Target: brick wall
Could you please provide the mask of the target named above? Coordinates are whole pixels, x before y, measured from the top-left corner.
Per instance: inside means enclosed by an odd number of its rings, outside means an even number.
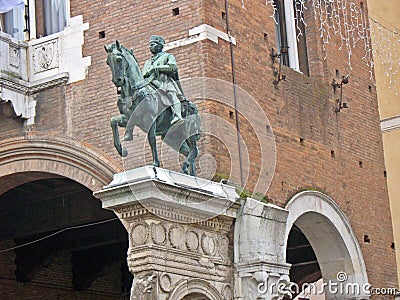
[[[267,194],[274,204],[284,205],[296,192],[305,189],[315,189],[320,190],[331,196],[346,214],[350,221],[362,248],[371,284],[375,286],[387,286],[396,284],[394,249],[389,248],[393,239],[385,175],[385,170],[375,90],[370,91],[369,86],[373,85],[369,78],[369,70],[362,58],[365,50],[360,45],[353,50],[352,67],[349,84],[343,86],[343,99],[350,107],[335,114],[335,101],[339,96],[339,92],[333,93],[333,89],[330,85],[333,79],[340,82],[342,75],[346,75],[350,72],[347,62],[347,51],[338,51],[340,41],[336,37],[326,48],[326,60],[322,63],[324,55],[313,18],[308,21],[307,35],[311,65],[311,78],[285,67],[281,68],[286,77],[286,81],[281,81],[276,89],[273,85],[273,74],[269,55],[271,47],[275,45],[275,25],[272,19],[272,8],[259,2],[246,1],[244,10],[241,1],[229,1],[230,24],[232,35],[238,39],[238,45],[234,48],[237,84],[252,95],[263,109],[268,117],[275,135],[277,150],[277,164],[272,184]],[[207,75],[231,81],[231,69],[225,64],[225,59],[229,58],[228,44],[222,42],[221,45],[209,44],[207,50]],[[222,1],[210,1],[208,18],[209,22],[222,30],[221,11],[225,11]],[[249,128],[242,120],[242,133],[247,139],[247,147],[256,149],[258,141],[247,133]],[[220,165],[220,173],[229,169],[231,165]],[[365,243],[363,239],[364,235],[371,237],[371,243]],[[257,164],[251,164],[252,172],[258,173]],[[226,153],[217,153],[218,159],[222,160]],[[238,161],[229,161],[237,169]],[[223,112],[225,118],[229,120],[228,114]],[[266,32],[268,39],[263,38]],[[249,187],[254,183],[251,179]],[[339,76],[335,76],[338,69]]]

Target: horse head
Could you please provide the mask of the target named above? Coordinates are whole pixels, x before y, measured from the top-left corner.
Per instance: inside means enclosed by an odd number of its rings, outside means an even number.
[[[110,68],[112,73],[112,81],[117,87],[121,87],[127,84],[127,80],[134,85],[139,82],[143,81],[143,77],[141,73],[139,65],[136,60],[133,54],[133,50],[130,50],[120,44],[117,39],[117,41],[111,44],[103,46],[107,53],[107,61],[106,61]]]

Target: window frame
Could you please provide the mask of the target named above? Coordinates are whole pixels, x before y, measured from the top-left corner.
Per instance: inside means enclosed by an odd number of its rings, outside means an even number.
[[[298,45],[296,25],[296,14],[294,10],[294,5],[296,5],[296,0],[274,0],[275,4],[276,13],[279,19],[275,19],[278,23],[276,32],[281,35],[278,37],[277,35],[277,43],[280,47],[279,52],[280,53],[287,50],[287,55],[289,62],[288,64],[283,60],[283,64],[287,65],[292,69],[298,72],[303,73],[306,75],[309,75],[309,68],[308,63],[305,71],[300,70],[300,62]],[[304,52],[305,58],[307,61],[307,44],[305,41],[304,46]],[[285,45],[279,44],[279,40],[284,42],[282,43]],[[300,37],[305,39],[305,32],[303,32],[304,37]]]
[[[36,15],[36,0],[25,0],[25,2],[27,2],[29,14],[29,33],[30,39],[37,39]],[[70,11],[70,0],[64,0],[65,2],[66,16],[66,26],[64,27],[68,27],[70,24],[70,18],[71,20]]]

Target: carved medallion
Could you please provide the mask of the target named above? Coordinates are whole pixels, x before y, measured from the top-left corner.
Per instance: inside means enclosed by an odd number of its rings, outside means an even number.
[[[215,241],[212,236],[209,235],[205,233],[204,232],[201,238],[201,246],[204,253],[208,255],[214,255],[216,249],[216,245]]]
[[[169,230],[169,236],[170,242],[172,247],[178,249],[184,249],[184,246],[185,236],[183,228],[181,226],[175,225],[176,226],[172,226]]]
[[[152,232],[151,230],[152,235],[152,239],[155,244],[160,245],[164,245],[166,242],[166,231],[163,225],[159,224],[152,224]]]
[[[165,292],[169,293],[172,289],[172,280],[170,276],[166,273],[165,272],[160,275],[159,280],[160,288]]]
[[[142,245],[146,243],[149,234],[148,225],[145,223],[137,223],[132,227],[131,234],[130,233],[131,240],[134,246]]]
[[[191,230],[188,230],[186,236],[186,246],[188,250],[193,252],[197,250],[199,246],[199,239],[198,235],[195,231]]]
[[[226,237],[221,237],[219,240],[219,253],[222,259],[223,258],[225,260],[230,259],[228,258],[229,244],[229,239]]]

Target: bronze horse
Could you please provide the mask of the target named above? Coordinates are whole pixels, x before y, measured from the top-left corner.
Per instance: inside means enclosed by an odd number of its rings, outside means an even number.
[[[198,155],[199,151],[197,147],[197,142],[200,136],[200,120],[197,108],[194,104],[186,100],[182,102],[182,115],[184,119],[183,124],[170,125],[173,115],[171,108],[163,105],[160,97],[163,97],[162,93],[153,90],[149,85],[149,80],[146,81],[142,75],[139,65],[132,51],[123,46],[117,41],[109,45],[104,46],[107,53],[107,63],[111,69],[112,73],[112,81],[120,92],[118,97],[117,104],[119,109],[120,115],[111,118],[111,125],[113,133],[114,146],[122,157],[127,156],[128,152],[121,144],[118,131],[118,126],[126,128],[125,137],[130,135],[126,133],[132,132],[134,126],[138,126],[142,130],[147,133],[148,140],[151,148],[153,160],[153,166],[160,166],[156,144],[156,136],[158,136],[175,150],[184,155],[186,159],[183,163],[181,168],[184,173],[196,176],[195,160]]]

